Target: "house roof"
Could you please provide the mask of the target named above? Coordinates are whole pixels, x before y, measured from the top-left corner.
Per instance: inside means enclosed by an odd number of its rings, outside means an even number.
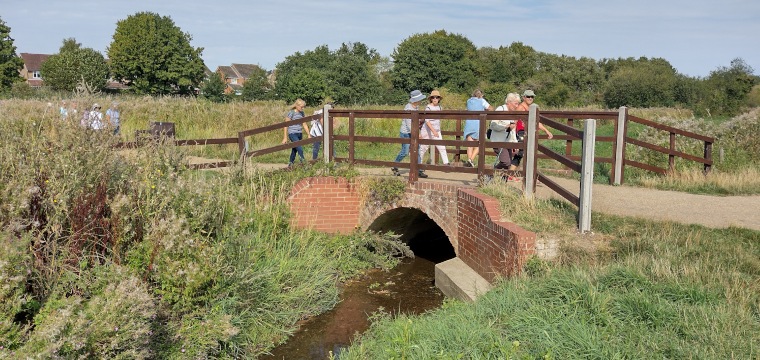
[[[231,66],[220,66],[217,68],[217,72],[219,72],[226,78],[238,78],[240,77],[234,70]]]
[[[47,54],[41,54],[21,53],[20,56],[24,62],[25,66],[28,71],[36,71],[41,70],[41,66],[44,61],[51,55]]]
[[[250,78],[251,74],[257,69],[259,68],[259,66],[254,64],[235,64],[233,63],[231,67],[242,77],[246,79]]]

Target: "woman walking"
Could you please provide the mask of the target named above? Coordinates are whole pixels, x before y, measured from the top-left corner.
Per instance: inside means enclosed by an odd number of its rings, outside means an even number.
[[[429,139],[442,140],[440,119],[426,119],[421,130],[421,134],[420,138],[425,139]],[[438,90],[433,90],[428,97],[429,102],[424,109],[428,111],[441,111],[442,109],[440,102],[442,98]],[[437,149],[442,159],[443,165],[448,165],[449,162],[445,146],[441,145],[437,145],[433,148]],[[422,163],[423,158],[429,147],[429,145],[422,144],[424,145],[420,145],[419,154],[419,162]]]
[[[303,131],[305,127],[307,135],[310,132],[307,124],[303,123],[295,123],[284,128],[284,134],[282,144],[286,144],[288,141],[292,142],[296,142],[303,139]],[[306,105],[305,101],[299,98],[294,102],[284,120],[285,121],[297,120],[305,117],[304,111],[303,111]],[[302,164],[305,160],[302,146],[298,146],[292,148],[289,160],[289,167],[292,166],[295,160],[296,152],[298,155]]]

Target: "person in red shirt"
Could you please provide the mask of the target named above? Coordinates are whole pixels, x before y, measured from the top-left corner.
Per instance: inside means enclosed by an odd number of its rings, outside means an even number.
[[[523,101],[518,105],[517,111],[529,111],[530,105],[534,104],[535,94],[532,90],[525,90],[522,95]],[[518,166],[519,166],[523,156],[523,150],[521,149],[513,154],[509,170],[516,170]],[[525,133],[525,125],[522,120],[518,120],[515,128],[518,141],[522,143]],[[549,139],[553,139],[553,134],[542,124],[539,121],[538,125],[538,129],[544,131],[547,135]]]

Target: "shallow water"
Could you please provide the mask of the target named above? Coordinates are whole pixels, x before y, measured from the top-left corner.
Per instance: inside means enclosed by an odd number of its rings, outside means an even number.
[[[444,297],[434,284],[434,262],[420,257],[405,259],[397,266],[389,271],[373,270],[346,285],[341,295],[341,302],[333,309],[309,320],[284,344],[272,350],[270,354],[259,359],[328,359],[331,353],[338,355],[342,349],[350,345],[356,334],[363,333],[370,325],[368,316],[381,309],[388,313],[419,314],[438,307],[442,304]]]

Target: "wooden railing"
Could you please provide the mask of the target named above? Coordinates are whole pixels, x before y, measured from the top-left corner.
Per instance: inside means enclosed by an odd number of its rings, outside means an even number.
[[[187,146],[237,143],[242,160],[311,144],[325,139],[326,160],[374,166],[409,168],[409,182],[418,182],[418,170],[434,170],[449,173],[464,173],[476,175],[480,178],[494,175],[495,171],[487,159],[496,155],[491,149],[498,148],[528,151],[528,143],[490,142],[485,137],[488,122],[492,120],[523,120],[530,127],[529,112],[465,111],[407,111],[330,109],[326,107],[324,114],[309,116],[302,119],[280,122],[254,129],[240,131],[236,137],[205,139],[172,140],[176,146]],[[661,174],[666,174],[674,169],[676,158],[702,163],[705,172],[710,171],[712,164],[712,138],[629,115],[624,107],[617,111],[554,111],[536,112],[536,121],[559,132],[550,141],[565,141],[564,153],[558,153],[536,141],[532,141],[534,159],[523,158],[537,167],[537,159],[553,159],[574,172],[579,172],[581,156],[573,154],[573,142],[583,139],[583,132],[575,127],[578,120],[591,118],[603,121],[614,121],[614,136],[596,136],[595,142],[612,142],[614,152],[608,156],[595,156],[595,162],[612,164],[609,182],[621,184],[625,165],[631,166]],[[255,149],[247,149],[246,138],[273,131],[280,131],[287,126],[311,121],[323,116],[327,138],[308,138],[301,141]],[[448,152],[454,155],[454,161],[458,160],[468,146],[479,148],[477,167],[447,166],[437,165],[435,157],[430,165],[418,163],[418,149],[420,144],[446,146]],[[372,136],[356,133],[356,119],[398,119],[411,118],[411,138]],[[397,163],[390,160],[395,153],[388,153],[388,160],[367,159],[357,156],[356,145],[362,143],[410,144],[408,162]],[[670,136],[669,147],[660,146],[629,137],[627,133],[628,121],[669,132]],[[668,167],[664,168],[624,158],[626,143],[668,155]],[[455,121],[454,131],[441,131],[442,136],[455,138],[439,140],[419,138],[420,129],[416,125],[420,119],[439,119],[443,122]],[[675,150],[676,135],[704,142],[704,153],[702,157]],[[538,180],[577,206],[580,199],[571,192],[562,188],[536,168],[534,186]],[[476,141],[462,140],[462,121],[466,119],[479,119],[481,137]],[[333,157],[335,141],[347,141],[348,152],[346,157]],[[336,118],[348,119],[347,134],[335,134],[334,123]],[[208,168],[230,166],[236,161],[222,161],[197,165],[193,168]],[[140,146],[140,142],[117,143],[119,148],[132,148]],[[516,170],[510,174],[525,176],[525,170]],[[546,135],[536,135],[534,140],[547,139]]]

